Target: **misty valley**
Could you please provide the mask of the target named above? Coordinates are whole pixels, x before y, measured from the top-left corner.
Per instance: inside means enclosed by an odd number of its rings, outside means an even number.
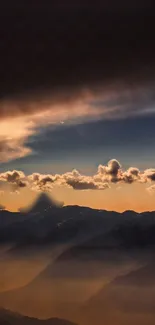
[[[68,325],[77,324],[81,325],[142,324],[153,325],[155,315],[155,264],[154,260],[155,246],[155,212],[137,213],[133,211],[117,212],[93,209],[79,206],[64,206],[54,201],[43,192],[29,209],[14,213],[1,209],[0,216],[0,324],[35,324]]]

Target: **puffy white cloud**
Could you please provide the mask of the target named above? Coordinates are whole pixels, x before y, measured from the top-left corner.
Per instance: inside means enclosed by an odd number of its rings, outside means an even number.
[[[147,181],[147,180],[154,181],[155,181],[155,169],[147,169],[144,171],[144,175],[142,176],[144,176],[144,180]]]
[[[25,174],[21,171],[14,170],[12,171],[8,171],[4,173],[1,173],[0,176],[0,180],[5,181],[7,181],[11,183],[15,183],[25,178]]]
[[[96,176],[95,174],[95,179],[97,180],[101,179],[102,181],[104,180],[106,181],[115,183],[121,180],[121,166],[119,162],[115,159],[113,159],[108,162],[107,166],[99,165],[98,168],[98,172]]]
[[[14,170],[5,172],[0,174],[0,186],[2,190],[10,188],[12,192],[16,192],[25,187],[35,191],[52,191],[53,187],[60,187],[60,186],[73,188],[75,190],[104,190],[110,188],[111,183],[115,183],[124,184],[122,183],[131,184],[134,182],[138,182],[142,183],[146,182],[151,183],[155,181],[155,169],[148,169],[141,171],[135,167],[131,167],[126,170],[123,170],[120,163],[116,159],[112,159],[105,165],[99,165],[96,174],[90,176],[81,174],[78,170],[75,169],[70,172],[67,172],[63,174],[46,174],[34,173],[26,176],[23,171]],[[155,185],[151,185],[148,191],[153,191]]]
[[[0,186],[3,188],[11,190],[11,192],[15,192],[19,190],[17,189],[23,188],[28,186],[28,181],[25,175],[22,171],[12,170],[14,171],[9,171],[0,174]]]
[[[47,174],[48,175],[43,174],[35,173],[27,176],[28,186],[30,188],[33,190],[38,191],[51,191],[52,187],[53,189],[53,184],[56,180],[57,179],[57,175],[53,175]]]
[[[133,183],[133,182],[141,179],[140,169],[139,171],[139,169],[134,167],[130,167],[127,171],[122,174],[122,180],[124,180],[124,182],[129,183]]]

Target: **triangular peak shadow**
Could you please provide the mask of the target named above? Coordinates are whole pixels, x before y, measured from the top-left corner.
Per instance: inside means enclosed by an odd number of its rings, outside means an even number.
[[[43,192],[42,193],[38,195],[36,200],[33,202],[31,206],[24,208],[22,208],[18,211],[26,213],[39,213],[47,211],[51,211],[49,210],[57,208],[62,208],[63,206],[63,202],[61,202],[57,201],[47,194],[48,193]]]

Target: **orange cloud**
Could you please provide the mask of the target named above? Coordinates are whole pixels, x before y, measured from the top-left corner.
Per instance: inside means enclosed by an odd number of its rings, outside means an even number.
[[[133,182],[144,183],[150,183],[155,181],[154,176],[154,169],[149,169],[142,171],[135,167],[131,167],[127,170],[123,170],[120,163],[115,159],[111,159],[106,166],[102,165],[99,165],[96,174],[88,176],[80,174],[75,168],[72,172],[67,172],[63,174],[46,174],[34,173],[29,175],[25,175],[22,171],[13,170],[15,171],[9,171],[0,174],[0,185],[2,189],[10,187],[12,191],[17,191],[23,188],[28,188],[34,191],[46,191],[51,192],[54,187],[66,187],[71,188],[75,190],[104,190],[110,188],[112,183],[121,183],[132,184]]]

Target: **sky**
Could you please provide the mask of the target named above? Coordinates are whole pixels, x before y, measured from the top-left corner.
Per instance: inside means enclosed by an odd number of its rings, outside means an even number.
[[[154,33],[155,23],[154,17],[155,9],[152,1],[124,1],[120,0],[100,1],[51,1],[34,0],[30,2],[22,0],[5,0],[0,3],[0,164],[0,204],[13,211],[29,203],[42,191],[46,192],[67,204],[77,204],[95,208],[120,211],[129,210],[143,211],[155,209],[155,154],[154,150],[155,134],[155,55]]]

